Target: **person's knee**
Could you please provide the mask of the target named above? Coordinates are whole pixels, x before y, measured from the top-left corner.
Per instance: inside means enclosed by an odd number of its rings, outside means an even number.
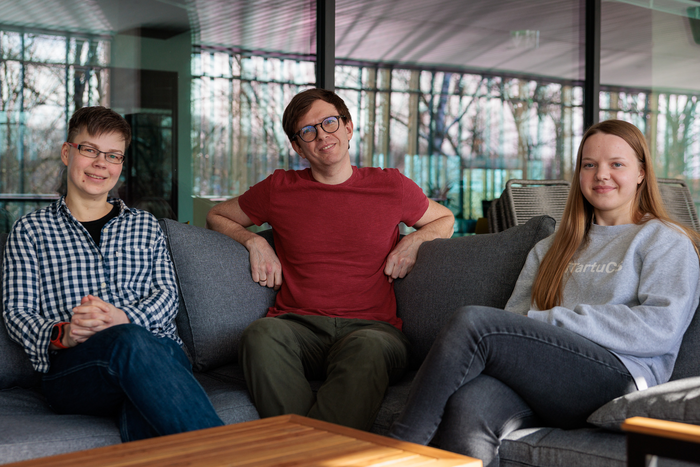
[[[460,388],[450,397],[445,408],[445,425],[459,425],[458,433],[471,430],[486,431],[500,438],[506,435],[515,429],[527,426],[535,418],[532,410],[522,398],[512,389],[497,379],[486,375],[481,375]]]
[[[149,345],[154,337],[151,332],[143,327],[132,323],[127,324],[122,324],[110,327],[94,335],[89,339],[98,339],[112,342],[113,344],[120,345],[134,346]]]
[[[401,340],[389,333],[374,329],[365,329],[356,331],[345,337],[331,355],[332,359],[350,358],[360,366],[382,366],[390,370],[394,368],[406,368],[408,364],[408,350],[406,346]]]
[[[484,325],[492,324],[502,314],[502,310],[490,307],[470,305],[459,308],[452,316],[447,326],[449,328],[457,330],[466,329],[476,329],[480,328]]]
[[[488,465],[492,458],[496,458],[501,439],[514,430],[537,425],[535,416],[530,408],[515,391],[500,381],[487,375],[481,375],[458,389],[447,402],[437,437],[437,444],[443,449],[480,458]]]
[[[137,354],[142,354],[146,353],[150,354],[165,353],[172,354],[171,350],[162,346],[157,337],[144,327],[132,323],[122,325],[114,326],[102,332],[104,333],[109,331],[115,349],[119,351],[128,351]]]
[[[241,337],[239,347],[239,355],[246,355],[251,356],[268,354],[275,351],[280,347],[287,347],[293,344],[295,340],[294,334],[290,327],[284,321],[274,318],[262,318],[251,323],[244,331]]]
[[[142,326],[131,323],[111,327],[91,337],[101,339],[100,346],[105,347],[108,353],[108,359],[110,370],[124,377],[131,373],[125,370],[139,368],[141,372],[139,377],[145,377],[150,374],[147,369],[157,365],[170,368],[170,371],[178,371],[180,366],[191,373],[191,364],[181,347],[174,341],[167,337],[157,337],[150,331]],[[170,365],[174,363],[178,367]]]
[[[244,331],[241,337],[241,343],[248,344],[264,343],[271,341],[282,339],[288,339],[292,334],[291,330],[284,321],[274,318],[269,318],[265,317],[257,320],[250,324]]]

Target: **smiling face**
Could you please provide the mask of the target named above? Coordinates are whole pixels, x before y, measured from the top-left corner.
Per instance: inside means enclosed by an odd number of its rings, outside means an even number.
[[[579,178],[582,194],[594,208],[596,222],[600,225],[616,225],[632,223],[632,217],[637,188],[644,178],[644,171],[641,167],[635,151],[620,137],[603,133],[597,133],[588,137],[584,143]]]
[[[327,178],[334,178],[341,174],[341,178],[348,174],[352,175],[352,169],[349,152],[349,142],[352,136],[353,130],[353,122],[340,119],[340,126],[335,133],[327,133],[318,125],[316,139],[310,142],[305,142],[297,137],[292,143],[294,150],[303,158],[308,160],[313,174],[320,182]],[[299,131],[302,127],[318,124],[328,117],[340,115],[335,106],[322,100],[316,100],[305,115],[300,118],[294,131]]]
[[[67,167],[67,199],[75,199],[79,198],[90,201],[106,201],[109,193],[117,183],[122,169],[123,164],[114,164],[106,162],[104,154],[100,154],[97,158],[93,159],[80,154],[78,149],[64,143],[61,152],[61,160]],[[84,129],[75,136],[73,143],[90,146],[100,151],[124,153],[125,149],[124,137],[119,133],[109,133],[98,136],[92,136]]]

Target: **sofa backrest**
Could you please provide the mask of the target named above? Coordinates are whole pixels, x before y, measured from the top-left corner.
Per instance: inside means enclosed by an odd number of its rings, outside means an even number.
[[[175,269],[180,292],[180,307],[176,320],[178,332],[186,347],[195,370],[204,371],[238,360],[238,343],[243,330],[253,321],[266,315],[268,308],[273,305],[276,293],[272,289],[261,287],[251,280],[248,251],[239,243],[220,233],[168,219],[160,219],[160,224],[166,236]],[[270,242],[272,236],[265,234]]]
[[[29,387],[37,385],[40,381],[40,374],[34,371],[30,361],[23,348],[18,344],[11,340],[7,332],[3,319],[0,323],[0,389],[5,389],[17,386],[24,387]],[[0,234],[0,316],[3,311],[2,288],[2,265],[4,256],[3,252],[7,238],[7,234]]]
[[[242,332],[249,323],[265,315],[268,307],[274,303],[275,291],[255,285],[250,278],[249,256],[247,250],[236,242],[223,234],[169,220],[160,220],[161,226],[165,232],[175,268],[180,292],[180,307],[176,320],[179,334],[196,370],[201,371],[237,361],[237,343]],[[0,329],[0,389],[18,386],[28,387],[40,384],[40,374],[34,371],[29,359],[21,346],[10,339],[3,319]],[[7,234],[0,234],[0,315],[2,311],[2,260]],[[270,233],[262,234],[272,242]]]
[[[421,245],[415,267],[404,279],[396,281],[395,288],[399,317],[404,321],[403,330],[413,345],[414,355],[418,362],[423,360],[439,331],[457,309],[467,305],[480,305],[502,308],[506,305],[530,250],[534,245],[554,232],[555,220],[548,216],[539,216],[531,219],[526,223],[495,234],[486,234],[435,240]]]
[[[700,376],[700,305],[699,305],[690,324],[683,337],[683,340],[677,357],[672,375],[670,380],[676,380],[684,378]]]
[[[437,334],[451,314],[461,306],[472,304],[503,307],[508,300],[530,247],[553,231],[553,221],[546,217],[538,217],[523,225],[499,233],[432,241],[421,246],[416,266],[406,278],[395,282],[399,316],[404,320],[404,331],[413,344],[416,356],[421,360],[425,357]],[[201,371],[237,360],[237,343],[242,332],[249,323],[265,315],[268,307],[274,303],[274,291],[254,285],[250,279],[248,254],[244,247],[222,234],[169,220],[160,220],[167,237],[180,287],[180,311],[177,318],[178,330],[193,360],[194,367]],[[35,386],[40,381],[22,347],[10,339],[2,320],[0,330],[0,389]],[[696,313],[684,337],[671,380],[700,375],[700,312]],[[0,254],[0,314],[2,310],[2,254]],[[4,250],[7,234],[0,234],[0,253]],[[270,233],[264,233],[268,240],[272,243]]]

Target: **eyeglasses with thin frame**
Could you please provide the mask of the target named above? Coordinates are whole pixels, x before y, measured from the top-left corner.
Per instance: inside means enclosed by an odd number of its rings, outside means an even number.
[[[293,139],[298,137],[305,142],[312,142],[317,136],[318,131],[316,127],[320,126],[327,133],[331,134],[336,132],[340,126],[340,119],[346,117],[342,116],[328,116],[321,123],[304,127],[299,131],[293,135]]]
[[[105,154],[105,160],[110,163],[115,164],[122,164],[126,155],[120,153],[100,151],[94,147],[82,144],[78,144],[69,142],[65,142],[69,145],[77,149],[81,155],[93,159],[97,158],[101,154]]]

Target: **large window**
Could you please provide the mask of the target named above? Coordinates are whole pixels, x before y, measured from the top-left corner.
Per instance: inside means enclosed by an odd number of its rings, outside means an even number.
[[[490,74],[447,72],[406,69],[343,66],[336,68],[336,86],[356,119],[359,130],[354,149],[357,166],[396,167],[419,184],[429,196],[449,206],[459,218],[475,219],[483,215],[482,202],[499,196],[507,180],[513,178],[563,178],[571,173],[572,153],[582,133],[582,86],[569,83],[507,77]]]
[[[303,166],[302,159],[293,151],[282,128],[282,114],[293,95],[305,88],[313,87],[315,77],[313,61],[257,56],[218,49],[201,47],[195,50],[192,56],[192,156],[194,178],[193,195],[200,197],[231,197],[242,193],[250,186],[262,180],[276,169],[295,169]]]
[[[609,58],[601,61],[600,119],[615,118],[627,120],[639,127],[647,137],[657,176],[665,178],[682,178],[688,183],[697,206],[700,202],[700,66],[700,3],[680,0],[657,2],[642,0],[616,0],[602,2],[601,53]]]
[[[197,221],[194,204],[202,198],[225,198],[238,195],[276,169],[298,169],[306,164],[292,149],[281,127],[282,112],[295,93],[316,85],[316,2],[198,0],[185,2],[88,2],[79,0],[54,4],[50,15],[42,2],[31,2],[0,11],[0,232],[19,216],[55,199],[62,166],[58,149],[65,135],[68,117],[81,105],[104,104],[149,125],[170,138],[162,144],[169,163],[152,157],[152,165],[125,167],[125,180],[148,187],[167,183],[179,221]],[[465,221],[483,216],[483,203],[500,195],[508,178],[571,178],[576,151],[583,131],[584,35],[583,0],[504,1],[458,0],[379,2],[372,0],[335,0],[335,87],[350,108],[356,129],[350,153],[356,166],[396,167]],[[620,118],[633,122],[647,135],[658,176],[684,178],[700,202],[700,27],[700,7],[687,0],[602,0],[599,119]],[[160,71],[170,76],[167,92],[160,85]],[[154,177],[152,167],[159,165],[164,177]],[[156,147],[140,142],[133,151]]]
[[[74,110],[85,105],[107,104],[109,42],[99,37],[77,36],[5,30],[0,30],[0,232],[5,231],[18,216],[42,206],[55,197],[61,181],[60,147],[65,138],[68,119]]]
[[[506,0],[495,7],[491,1],[440,0],[437,4],[413,1],[388,3],[356,0],[336,2],[335,19],[335,87],[350,109],[355,125],[350,154],[356,166],[396,167],[417,182],[429,196],[449,206],[459,218],[474,220],[483,216],[482,202],[499,196],[510,178],[570,178],[572,171],[572,159],[583,132],[582,0],[547,1],[545,5],[519,0]],[[303,167],[281,129],[281,114],[294,93],[314,85],[313,56],[306,58],[293,40],[288,51],[278,47],[273,53],[269,44],[237,49],[196,49],[193,58],[193,95],[194,197],[235,197],[276,168]],[[253,39],[265,30],[263,24],[244,23]],[[309,11],[306,2],[296,12]]]
[[[628,121],[636,125],[645,135],[648,141],[657,178],[680,178],[686,181],[695,195],[696,205],[699,203],[700,187],[700,93],[694,94],[671,92],[657,92],[649,90],[634,90],[615,88],[607,88],[601,92],[600,101],[601,119],[616,118]]]
[[[571,161],[582,132],[582,89],[580,84],[537,79],[509,78],[492,74],[463,73],[380,67],[368,65],[336,66],[336,89],[349,107],[355,126],[355,134],[351,142],[351,156],[356,166],[395,167],[418,183],[429,196],[447,205],[462,219],[475,219],[482,216],[482,201],[498,197],[510,178],[563,178],[571,175]],[[295,154],[282,129],[281,118],[285,107],[294,94],[313,85],[314,71],[312,62],[277,56],[251,56],[242,52],[201,47],[193,53],[193,80],[192,87],[194,195],[202,197],[230,197],[238,195],[276,169],[305,168],[305,161]]]

